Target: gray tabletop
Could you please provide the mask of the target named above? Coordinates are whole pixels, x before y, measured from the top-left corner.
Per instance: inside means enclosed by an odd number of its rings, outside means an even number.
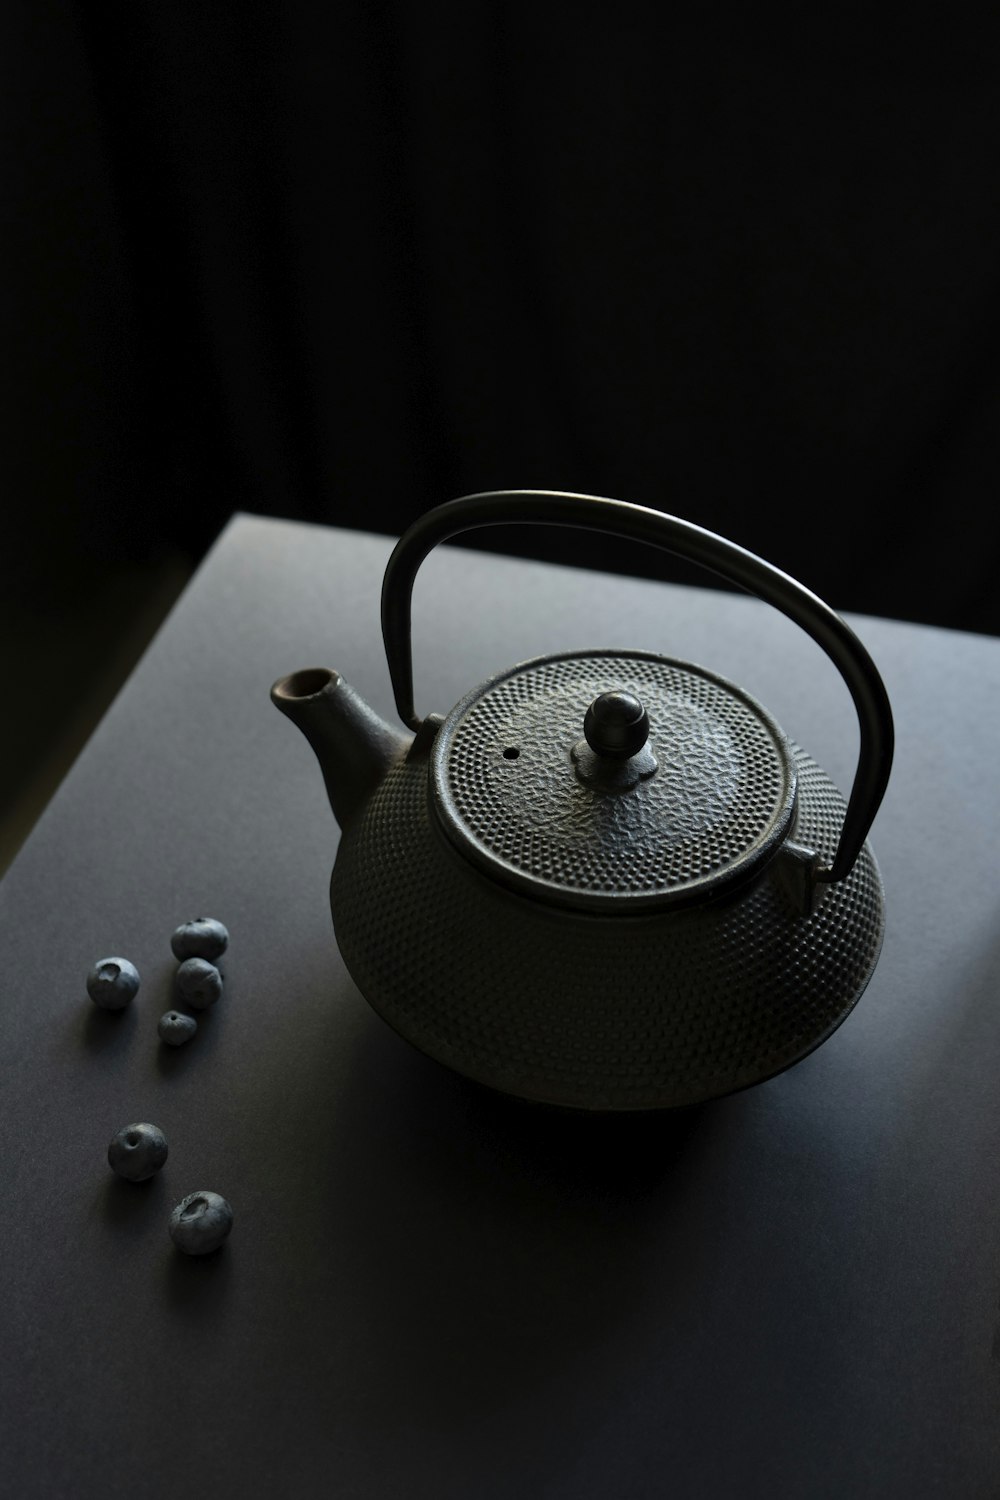
[[[997,724],[1000,642],[878,620],[854,622],[883,672],[897,716],[897,765],[872,837],[888,891],[884,955],[866,994],[840,1030],[805,1062],[754,1090],[675,1116],[598,1119],[519,1105],[465,1082],[414,1052],[375,1017],[346,974],[333,940],[326,889],[338,836],[309,747],[267,702],[270,682],[300,665],[336,666],[387,718],[393,713],[377,618],[387,539],[238,516],[230,525],[75,767],[0,888],[2,955],[3,1238],[0,1492],[16,1497],[229,1495],[493,1497],[994,1497],[1000,1485],[1000,919]],[[858,741],[849,695],[816,646],[756,600],[440,549],[421,572],[415,606],[417,708],[445,712],[468,688],[517,659],[572,648],[639,646],[698,662],[742,684],[846,789]],[[232,932],[224,995],[191,1045],[172,1053],[157,1042],[156,1020],[171,1002],[173,927],[201,912],[219,916]],[[165,1230],[172,1204],[201,1187],[224,1193],[237,1215],[228,1246],[202,1261],[176,1255]],[[111,1135],[135,1119],[159,1123],[171,1143],[164,1172],[141,1187],[115,1180],[104,1158]],[[144,978],[136,1003],[119,1017],[96,1011],[83,987],[89,965],[111,952],[132,958]]]

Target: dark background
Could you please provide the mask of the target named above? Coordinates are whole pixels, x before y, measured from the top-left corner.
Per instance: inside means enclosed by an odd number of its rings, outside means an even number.
[[[5,793],[16,791],[19,763],[36,762],[101,666],[113,685],[234,508],[394,533],[428,506],[475,489],[524,486],[589,490],[669,510],[726,534],[792,572],[838,607],[1000,633],[995,506],[1000,288],[1000,112],[996,76],[1000,22],[940,8],[883,29],[833,10],[793,29],[735,9],[674,16],[658,7],[338,3],[217,6],[124,0],[13,0],[4,55],[5,306],[3,668],[18,715],[6,742]],[[662,556],[567,535],[492,533],[502,547],[666,576],[688,577]]]

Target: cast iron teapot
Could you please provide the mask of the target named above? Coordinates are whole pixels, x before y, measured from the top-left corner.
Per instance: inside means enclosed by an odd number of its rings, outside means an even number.
[[[306,734],[318,757],[342,835],[330,886],[335,932],[346,966],[373,1007],[403,1038],[463,1075],[521,1098],[590,1110],[639,1110],[690,1105],[763,1081],[801,1059],[834,1032],[862,994],[879,955],[884,925],[883,886],[866,838],[888,781],[894,728],[884,684],[864,647],[843,620],[802,585],[740,547],[685,521],[620,501],[543,490],[475,494],[431,510],[404,534],[387,564],[382,595],[383,638],[403,732],[380,719],[335,671],[306,668],[275,683],[271,699]],[[466,695],[447,715],[417,716],[413,695],[409,608],[416,571],[434,545],[469,529],[506,522],[566,524],[634,538],[697,562],[775,605],[819,642],[839,669],[853,697],[860,724],[860,761],[847,805],[826,774],[745,691],[698,666],[641,650],[604,649],[542,657],[510,667]]]

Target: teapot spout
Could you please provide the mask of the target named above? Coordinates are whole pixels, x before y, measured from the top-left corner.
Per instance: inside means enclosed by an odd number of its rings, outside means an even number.
[[[333,814],[343,829],[397,760],[405,756],[414,736],[400,732],[378,715],[338,673],[324,668],[308,668],[279,679],[271,688],[271,701],[302,730],[319,760]]]

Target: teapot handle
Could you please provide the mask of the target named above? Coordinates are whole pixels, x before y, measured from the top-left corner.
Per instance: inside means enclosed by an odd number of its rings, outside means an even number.
[[[819,643],[837,667],[851,693],[858,716],[860,735],[859,760],[833,865],[817,871],[817,879],[829,882],[844,879],[855,863],[883,797],[892,765],[894,737],[892,714],[884,684],[864,646],[843,619],[813,593],[785,573],[736,544],[691,523],[652,509],[613,499],[543,490],[513,490],[477,493],[440,505],[420,517],[400,539],[387,564],[382,591],[382,630],[396,705],[403,722],[415,730],[421,724],[414,707],[411,636],[411,597],[417,569],[434,546],[468,530],[495,524],[553,524],[600,531],[644,542],[704,566],[779,609]]]

